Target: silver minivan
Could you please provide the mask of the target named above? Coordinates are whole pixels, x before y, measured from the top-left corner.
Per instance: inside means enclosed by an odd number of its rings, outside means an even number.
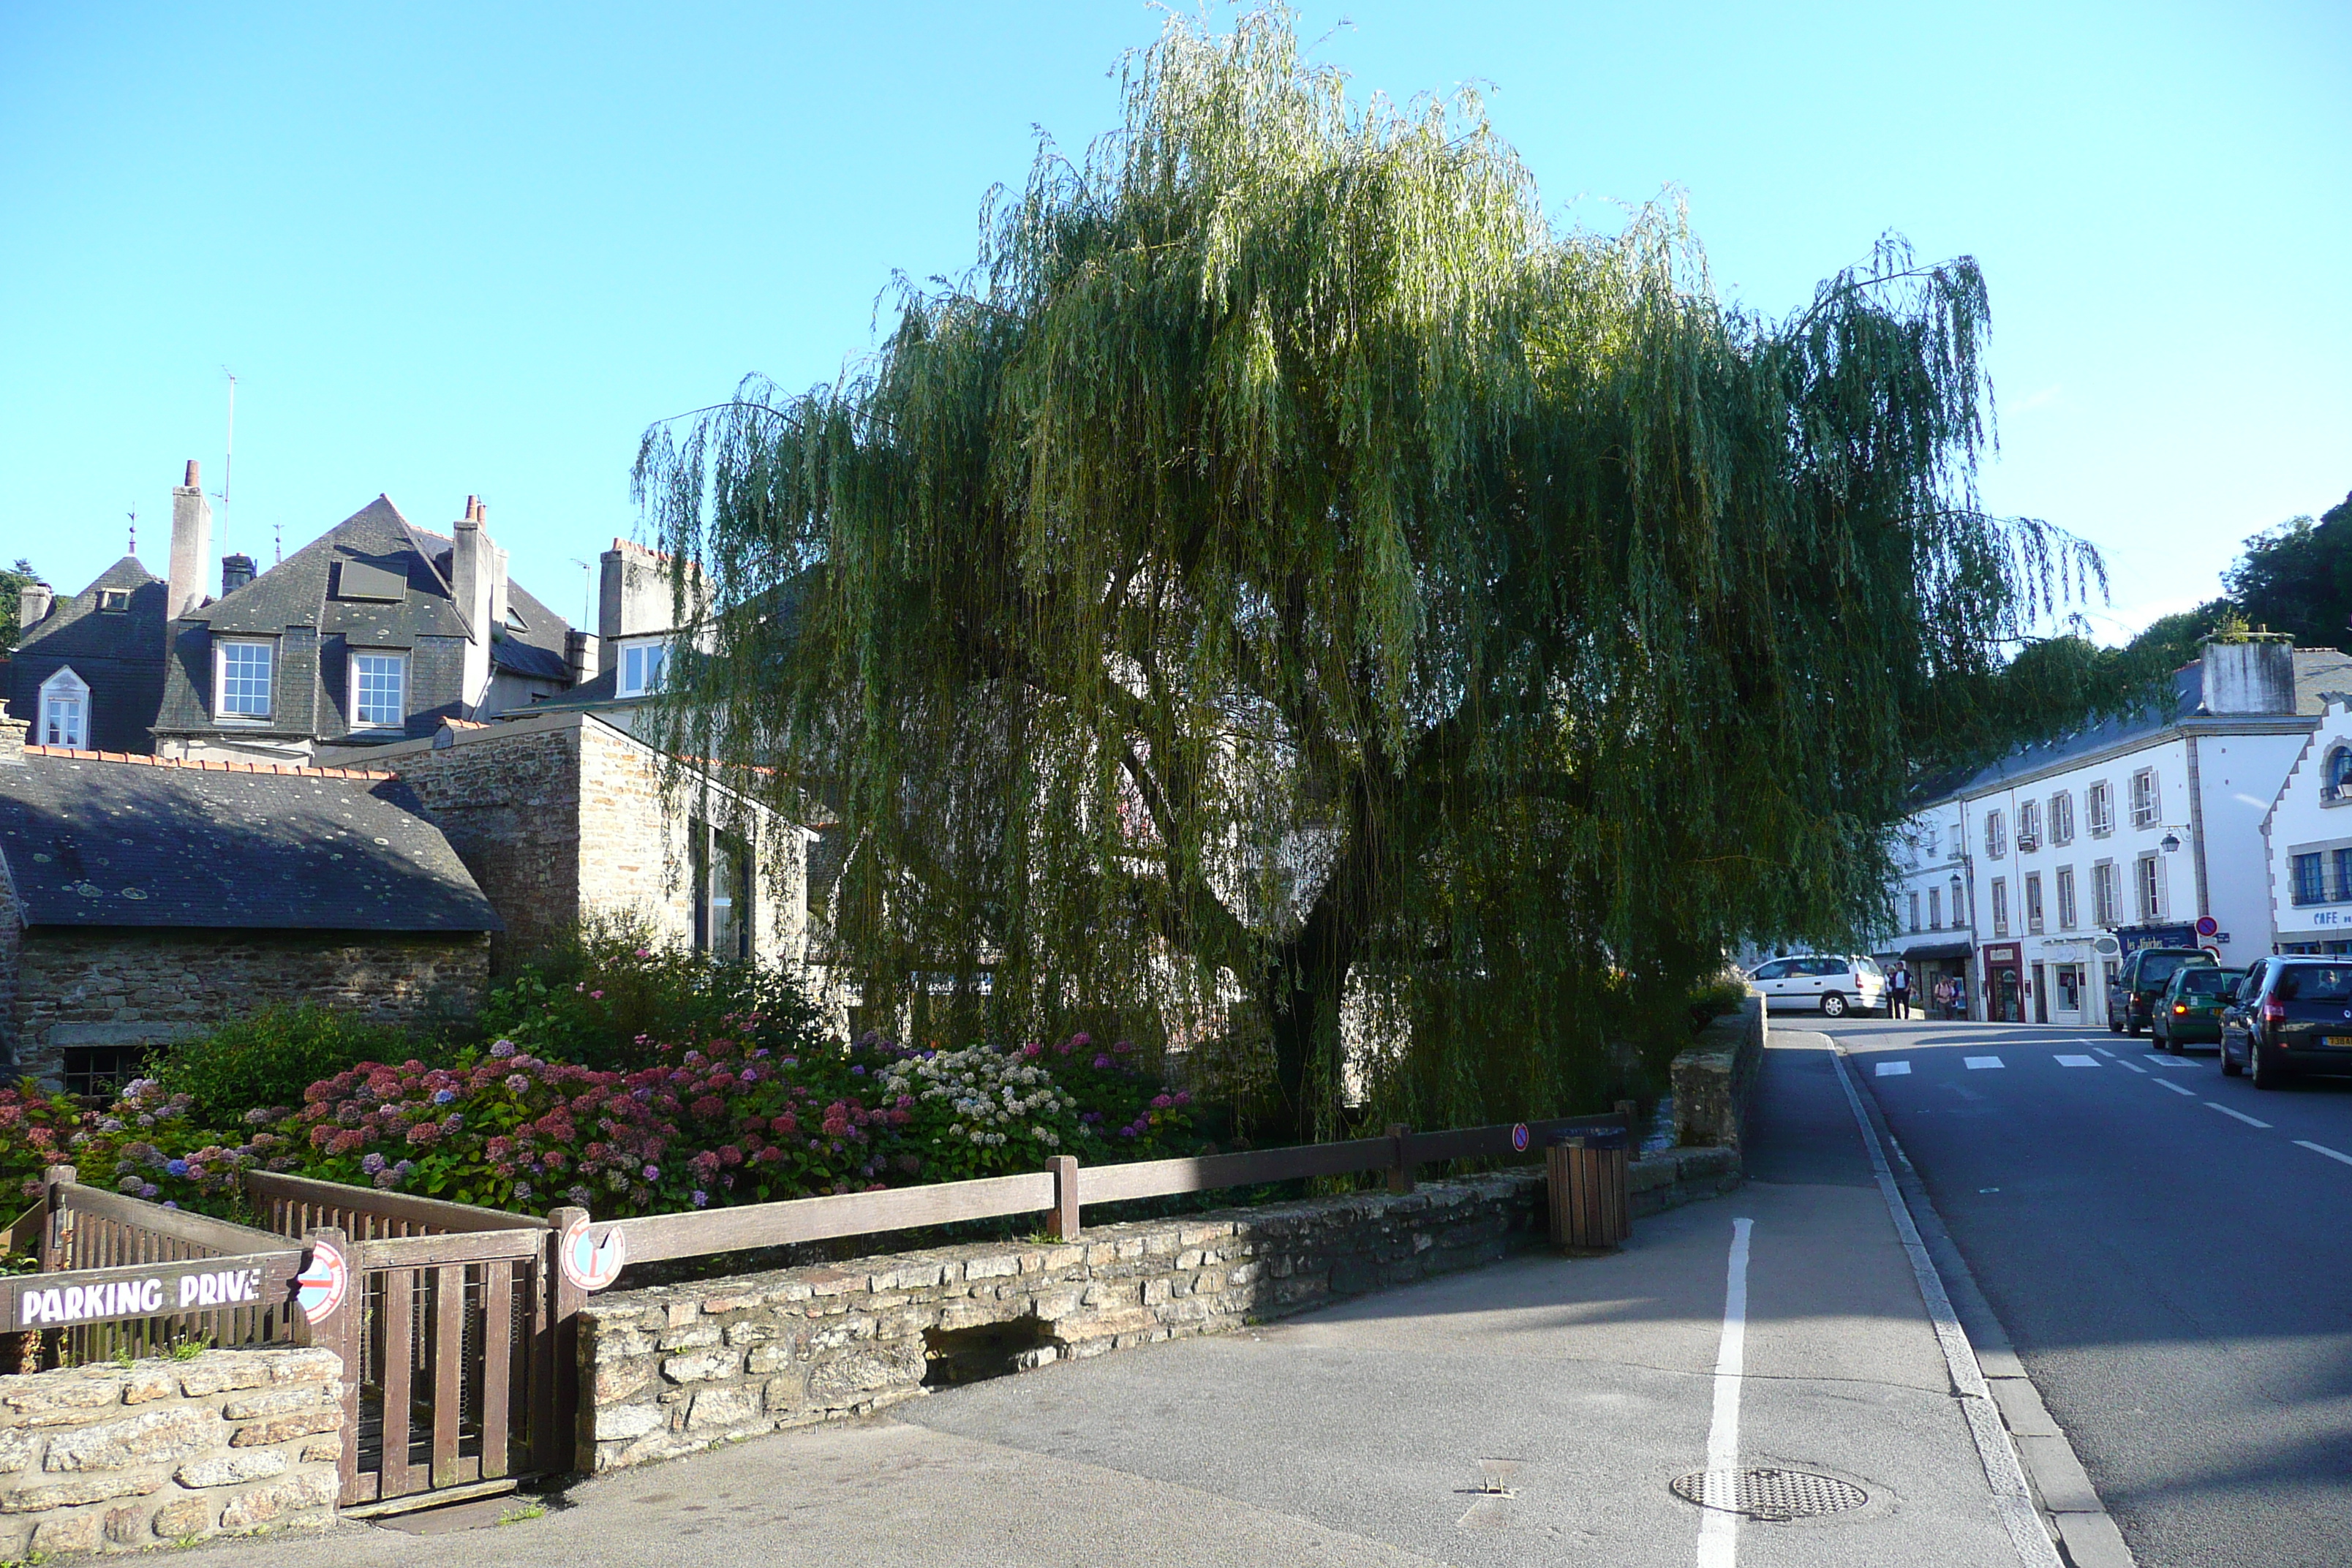
[[[1799,954],[1769,960],[1749,972],[1748,980],[1769,999],[1774,1011],[1817,1009],[1825,1016],[1839,1017],[1852,1010],[1874,1011],[1885,1004],[1886,977],[1874,959],[1864,955]]]

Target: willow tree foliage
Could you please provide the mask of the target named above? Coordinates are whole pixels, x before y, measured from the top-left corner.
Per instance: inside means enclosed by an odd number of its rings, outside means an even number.
[[[1287,12],[1261,10],[1222,35],[1181,18],[1125,74],[1125,123],[1075,163],[1044,148],[1024,190],[990,205],[980,262],[964,280],[900,289],[895,331],[856,374],[795,396],[751,381],[728,404],[647,433],[637,482],[667,549],[698,564],[712,612],[701,656],[677,661],[667,712],[673,751],[756,765],[782,801],[822,800],[845,848],[832,939],[868,1003],[916,1002],[1004,1034],[1103,1018],[1167,1037],[1262,1039],[1286,1131],[1328,1131],[1360,1092],[1366,1114],[1434,1126],[1587,1101],[1612,1086],[1605,1037],[1631,1000],[1672,1004],[1743,934],[1847,933],[1879,907],[1885,837],[1922,751],[1976,718],[1950,695],[2096,560],[2041,525],[1988,519],[1970,478],[1984,446],[1986,294],[1971,261],[1920,267],[1895,243],[1827,281],[1794,320],[1767,322],[1719,302],[1676,212],[1643,211],[1615,236],[1559,228],[1474,97],[1365,102],[1304,57]]]

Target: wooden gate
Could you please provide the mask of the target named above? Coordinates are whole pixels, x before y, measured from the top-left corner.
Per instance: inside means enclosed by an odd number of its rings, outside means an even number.
[[[257,1172],[247,1176],[248,1198],[276,1235],[330,1239],[349,1263],[349,1284],[340,1308],[315,1325],[316,1342],[340,1352],[346,1364],[342,1503],[348,1512],[389,1512],[510,1489],[523,1477],[568,1470],[572,1461],[573,1322],[580,1293],[565,1285],[554,1266],[551,1222],[521,1215]]]

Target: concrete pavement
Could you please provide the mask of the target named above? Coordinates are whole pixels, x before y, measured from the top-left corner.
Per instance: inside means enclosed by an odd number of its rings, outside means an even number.
[[[544,1518],[428,1539],[381,1527],[352,1527],[326,1540],[207,1547],[204,1560],[252,1564],[624,1564],[691,1555],[698,1562],[1071,1563],[1600,1564],[2015,1565],[2021,1558],[2003,1527],[1933,1330],[1820,1036],[1777,1031],[1759,1093],[1751,1184],[1738,1194],[1643,1221],[1624,1252],[1590,1260],[1533,1255],[1236,1334],[1171,1343],[940,1392],[873,1421],[783,1435],[579,1485]],[[1817,1470],[1859,1486],[1868,1501],[1849,1510],[1784,1525],[1740,1521],[1727,1554],[1699,1557],[1702,1511],[1668,1489],[1722,1442],[1727,1277],[1735,1219],[1750,1220],[1743,1363],[1735,1388],[1738,1463]]]

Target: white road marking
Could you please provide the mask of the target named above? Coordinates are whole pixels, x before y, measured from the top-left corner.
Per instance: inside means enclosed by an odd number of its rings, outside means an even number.
[[[2213,1101],[2206,1100],[2205,1104],[2210,1108],[2258,1129],[2272,1130],[2272,1124]]]
[[[2113,1059],[2119,1059],[2114,1051],[2105,1047],[2095,1047],[2094,1048],[2098,1054],[2105,1056]]]
[[[1910,1075],[1911,1071],[1911,1064],[1907,1061],[1879,1062],[1876,1066],[1876,1075],[1881,1077]]]
[[[2183,1095],[2194,1098],[2194,1091],[2183,1086],[2159,1079],[2156,1080],[2158,1086]]]
[[[1876,1183],[1913,1269],[1990,1490],[2022,1568],[2062,1568],[2062,1562],[2028,1488],[2021,1461],[1974,1352],[1894,1176],[1876,1131],[1868,1118],[1843,1053],[1832,1044],[1832,1063],[1864,1143]]]
[[[2092,1056],[2060,1054],[2054,1058],[2057,1065],[2068,1068],[2098,1068],[2101,1064]]]
[[[1989,1057],[1970,1057],[1964,1058],[1966,1068],[1973,1070],[2003,1068],[2004,1063],[1999,1056]]]
[[[2118,1058],[2114,1064],[2128,1070],[2145,1075],[2146,1069],[2138,1064]]]
[[[2306,1149],[2340,1163],[2352,1166],[2352,1155],[2348,1155],[2312,1142],[2296,1140],[2296,1145]]]
[[[2151,1065],[2164,1068],[2195,1069],[2199,1064],[2190,1061],[2176,1056],[2157,1056],[2148,1058]]]
[[[1697,1568],[1734,1568],[1738,1514],[1731,1510],[1737,1499],[1718,1492],[1733,1486],[1739,1458],[1738,1427],[1747,1304],[1747,1279],[1753,1219],[1735,1218],[1727,1262],[1726,1297],[1722,1333],[1715,1374],[1713,1405],[1703,1496],[1706,1501],[1696,1549]]]

